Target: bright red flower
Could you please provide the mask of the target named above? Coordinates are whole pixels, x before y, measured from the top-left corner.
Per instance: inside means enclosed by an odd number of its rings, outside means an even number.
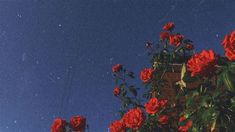
[[[191,44],[185,44],[185,49],[190,50],[194,49],[194,46]]]
[[[110,132],[126,132],[126,128],[124,123],[121,121],[117,121],[119,120],[115,121],[109,126]]]
[[[182,126],[181,126],[178,128],[179,132],[188,132],[188,128],[189,129],[192,127],[193,123],[191,120],[189,121],[188,121],[186,125]]]
[[[222,43],[225,48],[229,48],[235,44],[235,29],[231,34],[227,34],[224,39]]]
[[[117,64],[113,66],[112,69],[113,72],[118,72],[122,69],[122,65],[121,64]]]
[[[190,129],[186,126],[180,126],[178,129],[179,132],[188,132],[188,129]]]
[[[120,94],[121,90],[119,87],[115,87],[113,91],[114,95],[116,96]]]
[[[161,99],[163,100],[159,100],[159,103],[160,107],[164,107],[163,108],[167,105],[168,101],[167,99]]]
[[[126,127],[136,130],[137,130],[144,124],[145,118],[144,112],[139,108],[133,108],[135,109],[130,109],[123,117],[123,121]]]
[[[168,32],[161,32],[160,34],[160,38],[161,40],[168,39],[169,39],[170,35]]]
[[[79,132],[85,132],[86,122],[86,118],[85,118],[82,116],[75,116],[70,119],[70,124],[74,131]]]
[[[225,56],[231,61],[235,61],[235,31],[234,31],[230,34],[226,35],[222,43],[224,47],[225,51]]]
[[[187,117],[183,116],[179,118],[179,122],[182,122],[186,120],[186,118]]]
[[[177,34],[175,35],[170,35],[170,44],[176,46],[177,47],[181,44],[184,37],[183,35]]]
[[[150,68],[146,68],[141,71],[140,76],[141,80],[145,83],[147,83],[152,80],[154,71],[154,69]]]
[[[191,128],[193,123],[191,119],[190,121],[187,122],[186,126],[189,128]]]
[[[147,113],[150,114],[154,114],[158,112],[159,110],[159,103],[157,98],[152,98],[148,101],[150,102],[148,102],[144,105]]]
[[[196,75],[207,76],[214,72],[216,69],[217,60],[217,56],[215,54],[213,50],[203,50],[202,52],[198,54],[198,53],[193,56],[188,62],[187,64],[188,70],[189,72],[190,70],[191,74],[192,77]]]
[[[235,48],[233,49],[226,48],[225,51],[225,56],[231,61],[235,61]]]
[[[174,29],[175,25],[173,22],[168,22],[170,23],[165,24],[163,28],[163,30],[170,31]]]
[[[51,127],[51,132],[65,132],[66,121],[60,118],[56,118],[53,123]]]
[[[169,118],[167,115],[163,115],[159,117],[159,122],[163,125],[164,125],[168,124]]]

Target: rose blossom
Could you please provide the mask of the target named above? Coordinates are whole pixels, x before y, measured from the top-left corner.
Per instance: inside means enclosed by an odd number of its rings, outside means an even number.
[[[175,25],[173,22],[168,22],[170,23],[165,24],[163,28],[163,30],[170,31],[174,29]]]
[[[148,83],[150,81],[152,81],[150,80],[154,77],[153,76],[154,69],[150,68],[146,68],[142,70],[140,74],[140,76],[141,80],[145,83]]]
[[[176,46],[177,47],[181,44],[184,37],[183,35],[177,34],[175,35],[170,35],[170,44]]]
[[[197,52],[188,62],[187,65],[188,71],[190,71],[192,77],[196,75],[207,76],[211,74],[211,73],[215,71],[217,62],[217,58],[213,50],[203,50],[202,52],[198,54]]]
[[[192,127],[193,122],[191,121],[193,120],[191,120],[187,122],[186,126],[190,128],[191,127]]]
[[[178,128],[179,132],[188,132],[188,128],[189,129],[192,127],[193,123],[191,120],[189,121],[188,121],[186,125],[182,126],[181,126]]]
[[[144,124],[145,118],[144,112],[138,107],[139,108],[130,109],[123,117],[123,121],[126,127],[136,130],[137,130]]]
[[[118,72],[122,69],[122,65],[121,64],[117,64],[113,66],[112,69],[113,72]]]
[[[60,118],[56,118],[53,123],[51,127],[51,132],[65,132],[65,129],[66,121]]]
[[[168,101],[169,100],[163,99],[158,101],[160,102],[159,103],[160,107],[164,107],[163,108],[167,105]]]
[[[190,129],[186,126],[180,126],[178,129],[179,132],[188,132],[188,129]]]
[[[167,115],[163,115],[159,117],[159,122],[163,125],[164,125],[168,124],[169,118]]]
[[[170,35],[168,32],[161,32],[160,34],[160,38],[161,40],[168,39],[169,39]]]
[[[150,102],[148,102],[144,105],[147,113],[150,114],[154,114],[158,112],[159,110],[159,103],[157,98],[152,98],[148,101]]]
[[[126,128],[124,123],[121,121],[115,120],[117,121],[115,121],[109,126],[110,132],[126,132]]]
[[[222,43],[224,47],[225,51],[225,56],[231,61],[235,61],[235,31],[234,31],[230,34],[226,35]]]
[[[182,122],[186,120],[186,118],[187,117],[183,116],[179,118],[179,122]]]
[[[113,92],[115,96],[119,95],[121,91],[119,87],[115,87],[113,91]]]
[[[82,116],[75,116],[70,119],[70,124],[74,131],[79,132],[85,132],[86,123],[86,119]]]

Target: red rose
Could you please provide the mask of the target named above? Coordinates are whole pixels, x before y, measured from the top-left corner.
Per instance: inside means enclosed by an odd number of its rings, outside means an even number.
[[[159,103],[160,107],[164,107],[163,108],[167,105],[168,100],[164,99],[160,100]]]
[[[161,32],[160,34],[160,38],[161,40],[168,39],[169,39],[170,35],[168,32]]]
[[[189,128],[191,128],[193,123],[191,119],[190,121],[187,122],[186,126]]]
[[[193,122],[191,121],[192,120],[188,121],[186,125],[182,126],[181,126],[178,128],[179,132],[188,132],[188,128],[189,130],[192,126]]]
[[[126,128],[123,122],[121,121],[117,121],[119,120],[115,121],[109,126],[110,132],[126,132]]]
[[[179,132],[188,132],[188,129],[190,129],[186,126],[180,126],[178,129]]]
[[[145,118],[144,112],[139,108],[135,108],[130,110],[123,116],[123,121],[126,127],[136,130],[137,130],[144,124]]]
[[[122,65],[121,64],[117,64],[113,66],[112,69],[113,72],[118,72],[122,69]]]
[[[235,30],[230,34],[226,35],[222,43],[224,47],[225,48],[229,48],[233,45],[235,44]]]
[[[225,51],[225,56],[231,61],[235,61],[235,31],[234,31],[230,34],[226,35],[222,43],[224,47]]]
[[[145,69],[141,71],[140,76],[141,80],[145,83],[148,83],[150,81],[152,81],[150,80],[154,77],[153,76],[154,69],[150,68],[145,68]]]
[[[182,122],[186,120],[186,118],[187,117],[183,116],[179,118],[179,122]]]
[[[203,50],[202,52],[198,54],[198,53],[193,56],[188,62],[187,64],[188,70],[189,72],[190,70],[191,74],[192,77],[196,75],[207,76],[214,72],[216,70],[217,58],[213,50]]]
[[[170,35],[170,44],[176,46],[177,47],[181,44],[184,37],[183,35],[177,34],[175,35]]]
[[[159,117],[159,122],[163,125],[164,125],[168,124],[169,118],[167,115],[163,115]]]
[[[235,61],[235,48],[233,49],[226,48],[225,51],[225,56],[231,61]]]
[[[75,116],[71,118],[70,123],[70,124],[74,131],[79,132],[85,132],[86,123],[86,119],[84,117],[80,116]]]
[[[170,23],[165,24],[163,28],[163,30],[169,31],[174,29],[175,26],[173,22],[168,22]]]
[[[121,91],[119,87],[115,87],[113,92],[115,96],[119,95]]]
[[[65,132],[66,121],[60,118],[56,118],[53,123],[51,127],[51,132]]]
[[[152,98],[148,101],[150,102],[148,102],[144,105],[147,113],[150,114],[154,114],[158,112],[159,110],[159,103],[157,98]]]
[[[185,47],[185,49],[190,50],[194,49],[194,46],[191,44],[186,44]]]

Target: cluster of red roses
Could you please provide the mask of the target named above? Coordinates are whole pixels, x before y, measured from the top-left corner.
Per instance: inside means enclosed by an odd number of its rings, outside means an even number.
[[[123,117],[121,120],[117,120],[112,123],[109,127],[110,131],[113,132],[126,132],[126,129],[129,128],[134,129],[132,130],[137,130],[141,128],[145,121],[146,117],[144,113],[141,108],[137,107],[137,108],[130,109],[126,114],[125,113]],[[168,101],[164,99],[160,100],[159,100],[156,98],[151,98],[145,105],[146,113],[153,115],[157,113],[161,108],[165,108],[166,105]],[[161,125],[165,125],[168,123],[169,119],[170,118],[166,115],[161,115],[158,120],[161,124]]]
[[[197,53],[189,60],[187,64],[188,68],[188,72],[189,70],[191,72],[191,76],[199,75],[203,76],[207,76],[210,75],[216,70],[217,66],[217,62],[219,58],[219,55],[216,55],[214,51],[212,50],[204,50],[200,53]],[[224,47],[225,51],[225,56],[231,61],[235,61],[235,31],[234,31],[230,34],[226,35],[222,43]]]
[[[86,119],[82,116],[75,116],[71,118],[69,123],[64,120],[61,118],[56,118],[53,123],[51,127],[51,132],[66,132],[68,130],[75,132],[85,132],[86,123]]]
[[[129,129],[136,130],[142,129],[140,128],[145,125],[147,118],[145,112],[151,117],[156,118],[157,122],[156,126],[161,126],[169,124],[169,116],[166,114],[161,114],[167,107],[168,100],[164,99],[159,99],[153,96],[144,106],[140,105],[135,106],[124,114],[120,120],[117,120],[110,124],[109,128],[111,132],[125,132]],[[220,58],[218,54],[217,56],[213,50],[204,50],[200,53],[195,53],[187,62],[187,70],[191,73],[191,77],[197,76],[201,76],[203,77],[208,76],[213,74],[218,67],[218,61]],[[176,27],[173,22],[165,24],[163,28],[164,31],[160,33],[161,42],[166,42],[166,44],[169,44],[177,49],[180,49],[180,47],[185,47],[183,48],[187,50],[191,50],[194,48],[190,41],[185,41],[183,35],[179,34],[174,34],[172,30]],[[70,123],[68,123],[64,120],[60,118],[56,118],[51,128],[51,132],[64,132],[68,130],[78,132],[85,132],[86,120],[83,116],[76,116],[71,118]],[[230,34],[226,35],[222,43],[224,47],[226,57],[231,61],[235,61],[235,30]],[[144,84],[148,84],[153,82],[153,79],[158,72],[157,66],[152,68],[144,68],[140,73],[140,78]],[[183,116],[179,118],[178,126],[176,128],[180,132],[187,132],[193,126],[193,122],[190,117]],[[118,76],[122,70],[124,71],[122,64],[117,64],[112,67],[113,73],[117,73]],[[119,87],[114,87],[113,94],[116,96],[122,96],[121,93],[124,91]],[[149,49],[152,45],[149,43],[146,44]],[[128,72],[128,76],[132,76],[132,72]],[[122,80],[125,82],[125,79]]]
[[[184,36],[178,33],[179,34],[172,34],[173,29],[175,28],[175,24],[172,22],[170,22],[166,24],[163,28],[164,31],[160,33],[160,39],[163,40],[169,40],[169,43],[174,46],[177,47],[179,47],[182,42],[184,38]],[[185,43],[185,48],[189,50],[192,50],[194,48],[192,44],[188,43],[186,45]]]
[[[192,77],[197,76],[208,76],[213,74],[218,67],[219,54],[217,56],[213,50],[204,50],[200,53],[195,53],[187,62],[187,69],[191,74]],[[127,128],[132,128],[130,129],[136,130],[140,129],[144,122],[146,118],[144,112],[141,108],[137,107],[137,108],[130,109],[127,113],[125,113],[121,120],[117,120],[112,123],[109,127],[111,132],[125,132]],[[173,34],[173,30],[175,27],[174,23],[171,22],[166,24],[163,28],[164,31],[160,33],[160,39],[162,42],[166,42],[173,46],[177,48],[181,46],[182,43],[184,43],[184,49],[191,50],[194,48],[190,41],[184,41],[184,36],[180,34]],[[225,49],[226,57],[230,60],[235,60],[235,30],[232,33],[226,36],[223,42],[223,45]],[[168,101],[164,99],[159,101],[156,97],[152,97],[144,106],[145,110],[149,115],[153,115],[159,112],[159,109],[164,108]],[[145,83],[151,83],[153,79],[156,70],[152,68],[144,68],[140,73],[140,79]],[[179,118],[179,123],[178,132],[186,132],[193,126],[193,121],[188,119],[184,116]],[[158,118],[158,122],[162,125],[168,124],[169,119],[168,115],[160,115]],[[112,72],[116,73],[120,72],[123,68],[122,64],[118,64],[112,67]],[[119,87],[115,87],[113,92],[115,96],[119,95],[121,93],[121,89]],[[152,48],[151,43],[147,43],[146,48]]]
[[[114,121],[109,127],[110,131],[113,132],[126,132],[126,129],[129,128],[134,129],[132,130],[137,130],[141,128],[145,121],[146,117],[144,113],[141,108],[137,107],[137,108],[130,109],[127,113],[126,112],[122,118],[122,119]],[[167,105],[168,100],[164,99],[162,99],[160,100],[154,97],[152,97],[144,106],[147,114],[151,115],[155,115],[157,113],[161,110],[165,108]],[[145,83],[149,83],[153,79],[153,75],[155,70],[151,68],[145,68],[140,72],[140,76],[141,80]],[[164,114],[159,116],[158,121],[161,124],[159,125],[164,125],[168,124],[169,120],[169,116]],[[191,120],[184,126],[180,126],[178,130],[180,131],[178,132],[185,132],[192,126],[192,122]],[[116,73],[120,72],[123,67],[121,64],[117,64],[113,66],[112,70],[115,74]],[[121,90],[119,87],[115,87],[113,92],[116,96],[120,94]],[[182,122],[186,119],[186,117],[183,121],[183,117],[182,116],[179,120],[179,122]]]

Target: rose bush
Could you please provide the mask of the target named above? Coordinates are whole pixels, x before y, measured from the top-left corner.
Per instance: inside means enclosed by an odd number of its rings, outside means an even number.
[[[132,72],[131,77],[123,65],[121,70],[114,73],[116,85],[120,87],[121,91],[118,97],[121,100],[122,104],[120,112],[121,119],[124,123],[125,131],[130,132],[149,132],[162,131],[166,132],[171,131],[188,132],[221,131],[225,132],[233,131],[235,123],[235,40],[235,31],[225,36],[225,37],[222,43],[224,48],[226,57],[222,57],[211,49],[209,50],[203,50],[200,52],[196,52],[192,41],[181,34],[174,32],[175,25],[172,21],[163,26],[163,30],[160,34],[160,39],[156,46],[151,42],[147,42],[145,46],[149,52],[147,53],[151,58],[151,63],[152,67],[143,69],[140,73],[140,78],[145,88],[145,92],[138,91],[141,89],[127,83],[128,78],[132,79],[136,78]],[[172,96],[167,96],[170,88],[177,92]],[[181,66],[181,72],[175,71],[174,69]],[[175,81],[179,78],[177,82],[171,82],[172,77]],[[114,132],[116,131],[110,128],[110,132]]]
[[[121,64],[117,64],[112,67],[113,74],[116,85],[113,91],[114,96],[121,100],[120,119],[110,123],[109,128],[110,132],[184,132],[233,132],[235,124],[235,31],[227,34],[222,42],[223,47],[225,51],[225,57],[222,57],[213,50],[203,50],[200,52],[196,52],[192,41],[179,33],[175,33],[175,25],[172,21],[163,26],[163,30],[160,34],[160,39],[156,45],[151,42],[145,44],[151,59],[151,67],[142,69],[139,75],[144,89],[129,84],[128,80],[136,78],[134,73],[127,69]],[[51,132],[84,132],[87,127],[85,118],[81,116],[76,116],[71,118],[69,123],[60,118],[56,118],[51,127]]]

